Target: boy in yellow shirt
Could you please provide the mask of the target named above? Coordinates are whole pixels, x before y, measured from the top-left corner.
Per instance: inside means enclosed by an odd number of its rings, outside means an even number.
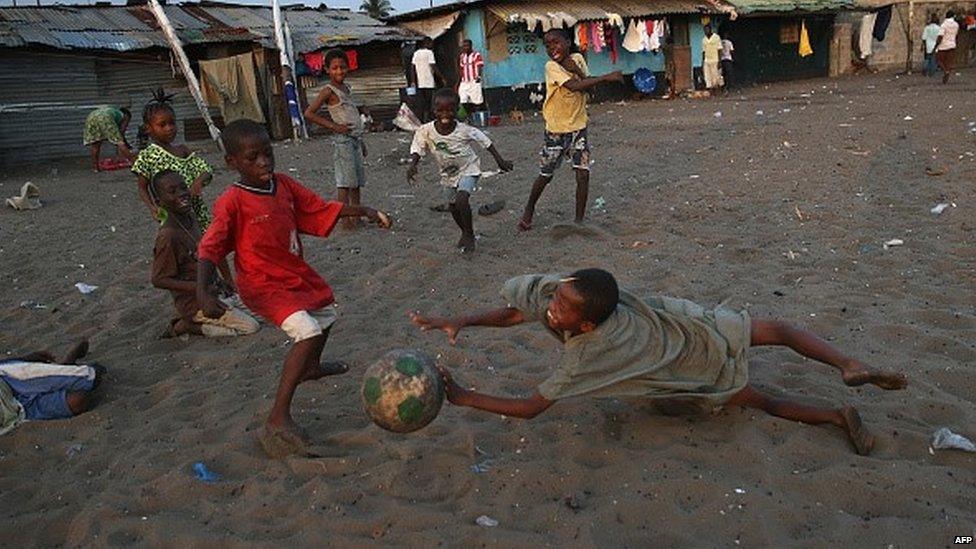
[[[546,186],[551,180],[555,171],[561,164],[564,157],[570,157],[577,180],[575,222],[582,223],[587,205],[589,177],[589,150],[587,131],[586,91],[603,82],[623,82],[622,74],[618,71],[595,77],[589,76],[587,65],[582,55],[570,52],[570,42],[560,30],[551,30],[545,34],[544,40],[549,60],[545,67],[545,75],[547,92],[542,111],[546,126],[544,146],[541,153],[540,173],[534,183],[522,217],[518,224],[519,230],[530,230],[536,204]]]

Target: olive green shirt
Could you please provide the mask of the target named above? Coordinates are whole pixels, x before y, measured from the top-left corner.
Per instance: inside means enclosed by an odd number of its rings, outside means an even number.
[[[650,296],[641,300],[622,288],[616,311],[593,331],[572,337],[563,333],[564,353],[554,372],[537,389],[548,401],[582,395],[599,396],[642,396],[655,398],[703,400],[713,405],[721,405],[747,385],[748,376],[746,352],[749,347],[751,321],[748,313],[720,306],[713,310],[707,310],[691,301],[663,296]],[[546,312],[563,275],[524,275],[507,281],[500,293],[512,308],[518,308],[528,320],[541,320],[546,326]]]

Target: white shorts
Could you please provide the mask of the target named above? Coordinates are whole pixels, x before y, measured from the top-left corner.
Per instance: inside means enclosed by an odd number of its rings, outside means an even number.
[[[484,102],[482,90],[482,86],[480,82],[460,82],[458,89],[458,95],[462,104],[467,103],[479,105]]]
[[[311,311],[300,310],[290,315],[282,322],[280,327],[295,343],[321,335],[323,331],[331,327],[337,319],[337,313],[334,304],[319,310]]]

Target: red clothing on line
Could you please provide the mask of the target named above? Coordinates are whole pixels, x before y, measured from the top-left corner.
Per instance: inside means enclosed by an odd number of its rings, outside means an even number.
[[[332,288],[303,260],[303,249],[299,234],[327,237],[336,224],[343,206],[340,202],[326,201],[287,175],[276,173],[270,190],[257,189],[238,183],[231,186],[217,199],[213,212],[213,221],[198,245],[198,257],[216,264],[233,251],[239,293],[248,308],[280,326],[286,318],[297,311],[320,309],[334,302]]]

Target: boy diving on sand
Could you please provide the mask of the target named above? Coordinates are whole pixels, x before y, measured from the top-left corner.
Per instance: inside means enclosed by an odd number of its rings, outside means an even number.
[[[848,357],[816,335],[778,320],[751,318],[748,313],[720,306],[710,311],[688,300],[659,296],[639,297],[619,288],[611,273],[598,269],[583,269],[568,275],[525,275],[508,280],[500,293],[509,306],[456,319],[426,317],[415,311],[410,320],[423,330],[443,330],[453,345],[461,329],[471,326],[509,327],[537,320],[565,345],[561,362],[528,398],[501,398],[469,390],[456,383],[447,369],[441,369],[449,402],[512,417],[531,419],[547,409],[557,400],[578,396],[633,396],[700,403],[710,406],[735,405],[759,409],[775,416],[814,425],[831,424],[843,430],[859,455],[870,454],[875,442],[853,405],[827,409],[764,393],[748,382],[747,349],[755,346],[780,345],[838,369],[847,386],[871,384],[886,390],[904,389],[908,381],[903,374],[877,369]]]

